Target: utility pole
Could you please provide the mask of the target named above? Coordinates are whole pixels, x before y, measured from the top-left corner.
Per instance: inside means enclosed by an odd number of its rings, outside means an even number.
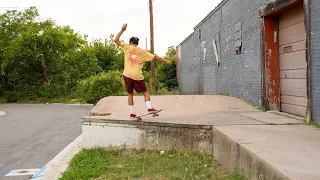
[[[149,4],[150,20],[150,49],[152,54],[154,54],[154,37],[153,20],[153,6],[152,1],[154,0],[149,0]],[[154,59],[151,63],[151,69],[152,89],[155,94],[155,64]]]

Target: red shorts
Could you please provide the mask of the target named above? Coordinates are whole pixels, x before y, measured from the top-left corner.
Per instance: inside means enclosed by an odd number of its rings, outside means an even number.
[[[147,91],[147,89],[146,84],[144,80],[134,80],[125,76],[123,76],[125,85],[126,86],[126,90],[129,94],[133,94],[133,89],[135,89],[137,93],[139,93]]]

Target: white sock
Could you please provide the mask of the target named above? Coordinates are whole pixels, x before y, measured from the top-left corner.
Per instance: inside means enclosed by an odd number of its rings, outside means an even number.
[[[150,101],[146,101],[146,104],[148,109],[152,109],[151,102]]]
[[[132,105],[129,106],[130,110],[130,114],[135,114],[134,110],[134,106]]]

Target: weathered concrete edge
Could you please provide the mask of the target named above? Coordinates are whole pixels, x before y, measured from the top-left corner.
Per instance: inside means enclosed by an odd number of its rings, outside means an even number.
[[[218,129],[213,125],[213,155],[216,160],[225,168],[230,172],[234,170],[244,173],[245,176],[251,180],[258,180],[262,179],[271,180],[289,180],[289,178],[277,169],[275,168],[256,154],[237,142],[237,141],[233,139],[223,132]]]
[[[82,117],[82,124],[98,123],[102,125],[102,126],[110,124],[122,125],[135,126],[151,126],[164,127],[185,128],[208,129],[212,129],[212,156],[226,169],[230,172],[236,170],[239,172],[243,172],[245,176],[251,180],[269,179],[276,180],[290,180],[287,176],[271,165],[256,154],[247,148],[242,144],[237,142],[237,140],[233,139],[226,134],[222,131],[217,128],[220,126],[210,125],[202,125],[188,124],[152,122],[143,121],[139,122],[128,120],[106,119],[102,119],[94,117]]]
[[[166,127],[185,128],[207,129],[211,129],[212,125],[191,124],[183,123],[177,123],[159,122],[154,122],[142,121],[138,122],[133,120],[129,120],[109,119],[102,119],[89,117],[85,116],[87,117],[82,117],[82,124],[87,123],[92,123],[111,124],[109,123],[116,124],[122,124],[138,126],[151,126]]]

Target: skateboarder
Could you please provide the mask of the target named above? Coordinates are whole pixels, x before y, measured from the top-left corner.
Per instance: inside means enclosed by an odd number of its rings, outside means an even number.
[[[124,42],[119,40],[121,35],[127,29],[127,24],[124,24],[121,30],[117,35],[114,41],[119,46],[123,49],[124,53],[124,68],[123,75],[124,81],[128,95],[128,101],[130,112],[130,118],[135,118],[136,116],[134,109],[133,94],[133,90],[136,90],[137,93],[143,93],[147,108],[148,108],[148,112],[154,112],[158,110],[152,108],[150,98],[142,72],[143,65],[145,62],[149,62],[153,60],[158,60],[156,61],[164,62],[170,65],[172,64],[172,62],[150,53],[146,50],[137,47],[139,43],[139,38],[135,37],[131,37],[128,44]]]

